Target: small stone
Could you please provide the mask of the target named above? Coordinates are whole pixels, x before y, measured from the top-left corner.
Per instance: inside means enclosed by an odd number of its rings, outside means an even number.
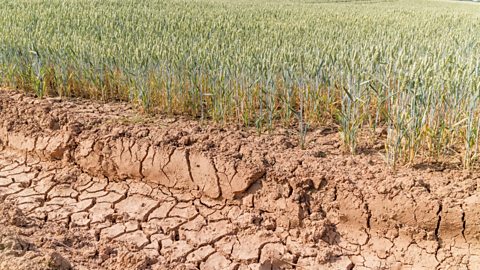
[[[48,255],[47,260],[48,267],[53,270],[53,269],[58,270],[68,270],[73,269],[71,264],[61,255],[57,252],[54,251]]]

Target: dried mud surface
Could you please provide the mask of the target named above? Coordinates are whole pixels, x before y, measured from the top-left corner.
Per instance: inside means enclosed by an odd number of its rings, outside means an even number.
[[[354,157],[341,154],[337,133],[327,128],[308,134],[306,151],[299,149],[296,136],[283,129],[267,136],[230,128],[223,128],[177,118],[160,117],[149,119],[138,115],[126,104],[101,104],[90,101],[50,99],[40,100],[6,90],[0,93],[0,269],[227,269],[236,270],[259,269],[480,269],[480,179],[478,173],[466,173],[447,166],[420,165],[414,168],[402,168],[394,174],[388,171],[373,141],[367,150]]]

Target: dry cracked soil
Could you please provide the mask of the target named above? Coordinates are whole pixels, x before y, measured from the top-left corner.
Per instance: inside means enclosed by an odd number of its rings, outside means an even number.
[[[364,150],[355,156],[342,154],[338,133],[333,129],[319,129],[308,134],[306,150],[298,148],[297,138],[292,131],[279,129],[273,134],[258,135],[254,132],[193,121],[179,117],[150,117],[139,115],[128,104],[116,103],[103,104],[86,100],[38,99],[8,90],[1,90],[0,99],[0,269],[229,269],[233,270],[302,269],[337,269],[341,270],[388,269],[480,269],[480,178],[477,172],[464,172],[452,166],[430,163],[400,168],[394,173],[385,166],[377,138],[368,140]]]

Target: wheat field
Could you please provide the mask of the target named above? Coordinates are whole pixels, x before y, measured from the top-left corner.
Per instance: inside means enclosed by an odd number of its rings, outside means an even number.
[[[360,0],[286,0],[268,1],[196,0],[192,1],[172,0],[0,0],[0,81],[2,85],[35,93],[38,97],[49,96],[82,97],[108,101],[116,100],[129,101],[152,113],[183,114],[224,123],[237,123],[242,126],[256,127],[260,131],[272,129],[279,125],[298,128],[301,137],[313,127],[326,124],[338,125],[346,150],[356,153],[359,130],[373,131],[378,127],[386,127],[385,156],[390,164],[413,162],[419,154],[437,158],[460,153],[463,165],[469,169],[478,159],[480,123],[479,114],[480,90],[480,5],[453,1],[404,0],[392,1]]]

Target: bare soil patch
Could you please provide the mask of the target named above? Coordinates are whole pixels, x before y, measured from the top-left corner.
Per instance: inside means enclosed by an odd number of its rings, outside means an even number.
[[[296,136],[290,130],[279,130],[272,134],[259,135],[254,132],[200,123],[180,118],[157,117],[153,119],[140,116],[126,104],[102,104],[86,100],[37,99],[10,91],[0,91],[0,265],[0,269],[299,269],[475,269],[480,267],[480,180],[478,172],[463,172],[452,167],[433,164],[401,168],[393,174],[387,167],[372,141],[368,149],[355,156],[342,155],[337,132],[311,132],[307,138],[307,150],[300,149]]]

